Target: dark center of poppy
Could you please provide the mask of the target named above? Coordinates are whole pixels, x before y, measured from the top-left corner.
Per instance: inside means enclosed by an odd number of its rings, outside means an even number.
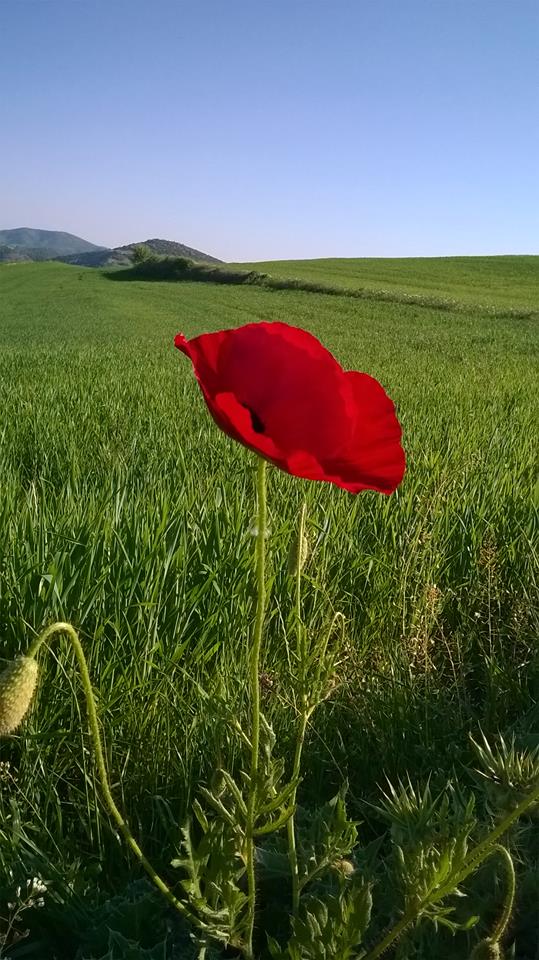
[[[253,430],[257,433],[262,434],[265,432],[265,428],[264,424],[258,415],[250,406],[246,404],[242,404],[248,411],[250,415]]]

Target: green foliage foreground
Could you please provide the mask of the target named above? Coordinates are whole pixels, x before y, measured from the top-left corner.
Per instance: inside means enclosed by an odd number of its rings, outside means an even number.
[[[332,608],[346,616],[335,686],[307,733],[300,804],[319,844],[322,830],[310,811],[329,801],[348,778],[348,814],[360,821],[349,883],[344,863],[319,881],[331,889],[365,880],[373,883],[372,945],[405,908],[406,898],[430,870],[448,870],[469,836],[476,840],[529,790],[535,775],[531,751],[537,742],[536,564],[537,514],[534,505],[537,342],[532,318],[493,317],[479,308],[453,311],[300,292],[181,283],[111,283],[99,274],[51,264],[3,267],[0,376],[1,431],[0,619],[6,658],[28,647],[31,637],[54,618],[76,623],[88,657],[115,792],[136,833],[171,883],[177,876],[169,861],[185,858],[178,829],[201,786],[211,789],[216,765],[238,770],[241,760],[235,740],[215,711],[222,702],[241,719],[247,715],[247,648],[252,619],[252,535],[245,517],[253,492],[241,452],[213,429],[192,382],[170,346],[178,328],[190,334],[256,319],[285,319],[317,333],[345,365],[375,374],[397,401],[409,462],[409,473],[397,495],[388,500],[369,493],[356,499],[271,472],[269,556],[273,615],[266,629],[264,707],[284,756],[291,759],[289,642],[293,634],[294,603],[284,558],[293,535],[300,501],[307,500],[312,553],[305,570],[304,601],[309,623],[322,629]],[[45,664],[46,678],[23,734],[2,745],[0,849],[6,946],[10,956],[101,958],[191,956],[186,930],[161,907],[144,883],[133,882],[99,799],[76,676],[65,649],[55,647]],[[456,901],[458,926],[478,913],[480,926],[445,939],[427,924],[408,932],[396,947],[400,957],[467,957],[477,939],[491,934],[510,888],[502,855],[462,887],[468,898]],[[537,891],[531,820],[524,818],[504,840],[517,864],[517,898],[509,938],[521,960],[534,956]],[[259,923],[282,945],[288,908],[279,847],[264,852],[265,891]],[[311,924],[328,924],[313,903]],[[337,898],[334,929],[343,920]]]

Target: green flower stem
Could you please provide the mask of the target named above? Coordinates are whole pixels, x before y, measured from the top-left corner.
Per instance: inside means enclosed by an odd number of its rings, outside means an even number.
[[[512,914],[514,903],[516,884],[514,865],[511,856],[506,848],[502,845],[497,844],[493,851],[498,853],[502,856],[505,865],[507,884],[507,890],[505,900],[501,914],[490,936],[490,940],[497,944],[504,936]]]
[[[199,929],[204,931],[208,930],[208,926],[191,912],[183,903],[176,898],[168,886],[158,874],[143,853],[133,836],[124,818],[116,805],[111,792],[105,763],[97,714],[86,658],[79,638],[74,628],[69,623],[59,622],[47,628],[32,644],[28,652],[27,657],[35,657],[40,647],[46,642],[58,635],[66,636],[74,649],[80,673],[86,701],[90,731],[93,743],[96,765],[103,796],[106,806],[124,839],[154,884],[174,908]]]
[[[289,860],[292,879],[292,905],[294,916],[298,912],[300,900],[300,884],[296,842],[295,823],[295,811],[297,791],[297,783],[291,796],[291,806],[295,809],[287,824]],[[298,781],[300,773],[302,753],[307,725],[310,713],[303,704],[298,728],[292,778]]]
[[[444,884],[435,891],[435,896],[429,896],[405,912],[401,918],[372,950],[366,954],[363,960],[374,960],[383,955],[411,923],[417,920],[424,908],[431,902],[437,901],[451,894],[458,885],[472,873],[494,852],[503,850],[509,860],[511,859],[505,848],[497,844],[498,839],[512,826],[514,822],[539,800],[539,785],[525,798],[481,841],[470,851],[465,860],[463,867]],[[501,918],[495,929],[501,929],[500,937],[505,930],[512,908],[514,888],[510,904],[508,896]],[[511,862],[512,877],[509,882],[509,892],[514,884],[514,870]]]
[[[251,755],[250,780],[246,824],[246,863],[248,891],[247,923],[245,956],[249,960],[253,959],[253,941],[256,901],[255,852],[254,833],[255,827],[259,761],[260,717],[260,692],[259,669],[266,596],[265,573],[265,543],[267,523],[266,488],[266,461],[259,457],[257,471],[257,525],[256,548],[256,573],[257,591],[256,612],[253,639],[250,657],[250,676],[252,721],[251,742],[252,746]]]
[[[287,824],[289,862],[292,880],[292,897],[293,915],[298,913],[300,897],[300,889],[295,826],[295,812],[297,789],[301,767],[301,760],[307,725],[310,713],[308,707],[306,685],[307,658],[306,641],[306,635],[302,619],[301,608],[301,582],[303,545],[305,536],[306,504],[303,503],[300,513],[299,527],[297,541],[297,552],[295,576],[295,620],[297,644],[297,653],[300,676],[300,708],[294,760],[292,772],[292,780],[296,782],[291,797],[291,805],[294,811]]]

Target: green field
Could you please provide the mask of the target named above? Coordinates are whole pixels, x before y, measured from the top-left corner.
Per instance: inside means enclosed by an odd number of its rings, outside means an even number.
[[[469,733],[504,734],[529,747],[539,743],[537,627],[537,478],[539,257],[434,260],[322,260],[252,265],[270,274],[456,299],[458,310],[438,310],[421,305],[208,283],[116,282],[102,272],[46,262],[0,266],[0,654],[11,658],[53,619],[70,620],[81,632],[96,692],[114,787],[143,843],[165,867],[174,856],[178,826],[218,759],[235,765],[234,748],[204,701],[218,688],[241,718],[247,715],[246,654],[253,613],[254,457],[217,431],[206,410],[187,360],[172,347],[176,331],[191,335],[257,320],[285,320],[315,333],[345,366],[377,376],[395,402],[403,428],[408,467],[403,484],[391,498],[368,492],[357,497],[269,470],[271,613],[265,633],[264,668],[274,683],[264,705],[288,757],[291,720],[285,694],[289,668],[284,640],[294,607],[285,563],[300,504],[305,498],[314,553],[306,570],[305,600],[317,630],[332,609],[345,613],[346,629],[337,685],[307,737],[302,803],[326,800],[348,778],[350,808],[367,843],[383,835],[384,825],[374,808],[387,775],[441,788],[451,777],[467,789],[475,783]],[[26,909],[13,928],[31,931],[18,945],[11,930],[7,957],[93,960],[110,955],[86,932],[103,921],[103,902],[122,892],[137,872],[120,846],[97,796],[82,699],[71,654],[61,642],[44,662],[45,679],[23,732],[0,744],[0,842],[0,887],[6,902],[28,877],[41,876],[51,883],[44,909]],[[518,960],[532,960],[536,934],[533,853],[526,825],[516,838],[520,897],[514,924]],[[468,957],[465,934],[437,954],[415,939],[399,958]],[[482,879],[474,895],[489,902],[494,882]],[[491,306],[528,310],[528,316],[492,315]]]
[[[319,281],[352,289],[383,290],[397,294],[410,294],[428,297],[450,298],[462,303],[492,307],[530,308],[536,312],[539,308],[539,256],[500,256],[495,257],[398,258],[390,259],[327,259],[296,261],[268,261],[254,264],[236,264],[244,268],[252,268],[266,272],[274,276],[296,277],[312,281]]]

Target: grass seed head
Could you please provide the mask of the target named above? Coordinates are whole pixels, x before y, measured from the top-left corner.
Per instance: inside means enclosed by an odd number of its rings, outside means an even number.
[[[288,572],[290,576],[295,576],[298,572],[298,566],[301,573],[309,557],[310,551],[310,544],[307,536],[304,531],[302,536],[296,534],[293,538],[290,546],[288,558]]]
[[[0,736],[12,733],[20,724],[29,709],[37,685],[38,671],[37,662],[32,658],[22,656],[9,663],[0,676]]]

